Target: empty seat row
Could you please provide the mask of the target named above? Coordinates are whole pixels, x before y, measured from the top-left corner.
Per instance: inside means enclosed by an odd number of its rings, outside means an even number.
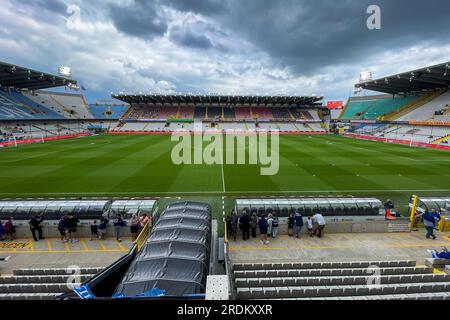
[[[334,269],[296,269],[274,270],[240,270],[234,272],[234,278],[254,278],[277,277],[319,277],[332,276],[336,277],[349,276],[368,276],[368,268],[343,268],[341,269],[338,268]],[[381,275],[398,275],[429,274],[433,272],[433,269],[428,267],[388,267],[386,268],[380,268],[377,272]]]
[[[71,275],[50,275],[48,276],[10,276],[0,277],[0,284],[20,284],[25,283],[29,284],[48,283],[64,283],[68,280]],[[80,281],[83,282],[93,277],[95,274],[84,274],[80,276]]]
[[[50,269],[40,268],[28,268],[26,269],[22,269],[14,270],[13,273],[15,276],[32,275],[66,275],[71,274],[74,272],[64,268],[54,268]],[[96,274],[99,272],[103,270],[103,268],[96,267],[93,267],[89,268],[80,268],[80,274]]]
[[[0,293],[54,293],[67,292],[71,290],[71,288],[69,288],[67,283],[50,283],[40,284],[42,283],[36,284],[25,284],[0,284]],[[80,286],[79,282],[78,284],[73,284]]]
[[[371,266],[376,266],[380,268],[395,267],[412,267],[416,266],[416,261],[410,260],[398,260],[396,261],[359,261],[337,262],[298,262],[290,263],[292,262],[284,263],[237,263],[233,264],[233,270],[237,271],[240,270],[269,270],[292,269],[319,269],[342,268],[367,268]]]
[[[333,297],[322,297],[300,298],[295,298],[273,299],[270,300],[450,300],[450,292],[439,292],[437,293],[427,293],[405,294],[382,295],[364,296],[355,296]],[[266,300],[265,298],[260,300]]]
[[[280,287],[303,286],[334,286],[357,285],[362,285],[366,284],[371,273],[364,276],[349,276],[327,277],[297,277],[275,278],[265,277],[267,278],[235,278],[235,288],[256,287]],[[415,275],[398,275],[378,276],[379,284],[394,284],[440,282],[450,281],[450,275],[444,274],[417,274]]]
[[[424,283],[402,284],[397,284],[375,285],[371,286],[367,285],[341,286],[324,286],[320,287],[316,286],[290,287],[261,287],[239,288],[236,289],[238,299],[256,299],[261,298],[265,299],[284,298],[296,298],[327,297],[360,296],[379,295],[402,294],[427,293],[440,293],[450,291],[450,282],[438,282],[436,283]]]
[[[15,294],[0,294],[0,300],[54,300],[63,293],[17,293]]]

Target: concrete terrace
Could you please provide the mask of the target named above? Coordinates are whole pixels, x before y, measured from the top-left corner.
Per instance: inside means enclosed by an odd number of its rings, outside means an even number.
[[[243,242],[240,236],[237,241],[229,240],[229,255],[232,263],[244,262],[261,263],[288,261],[348,261],[353,260],[362,261],[397,260],[415,260],[419,265],[424,264],[424,260],[431,257],[427,249],[439,249],[443,246],[450,247],[450,232],[438,232],[436,241],[425,239],[425,232],[422,230],[409,233],[357,233],[347,234],[343,233],[329,234],[325,233],[323,238],[311,238],[305,235],[298,239],[284,235],[280,236],[276,239],[272,239],[268,245],[263,245],[258,238]]]

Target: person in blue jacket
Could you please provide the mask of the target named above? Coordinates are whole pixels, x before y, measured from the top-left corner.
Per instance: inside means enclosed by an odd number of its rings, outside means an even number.
[[[438,252],[437,250],[428,250],[431,254],[433,258],[438,259],[450,259],[450,253],[446,247],[442,247],[442,252]]]
[[[430,212],[428,210],[423,213],[421,217],[427,231],[426,236],[427,239],[432,238],[434,241],[436,238],[435,234],[434,236],[434,231],[437,225],[438,220],[437,219],[433,214],[434,213]]]
[[[263,215],[258,221],[258,226],[260,230],[260,232],[261,242],[264,244],[269,244],[269,242],[267,238],[268,228],[268,223],[266,217]]]
[[[295,235],[298,239],[300,236],[301,230],[304,224],[302,215],[301,214],[300,210],[297,209],[295,213]]]

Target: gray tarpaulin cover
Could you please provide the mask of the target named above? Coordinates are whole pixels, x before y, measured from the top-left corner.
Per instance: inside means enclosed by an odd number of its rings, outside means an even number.
[[[167,296],[183,296],[204,293],[209,266],[211,223],[211,207],[206,204],[191,202],[179,202],[171,205],[164,211],[153,229],[144,247],[130,266],[121,283],[116,290],[116,294],[122,293],[126,296],[133,297],[155,288],[165,290]]]

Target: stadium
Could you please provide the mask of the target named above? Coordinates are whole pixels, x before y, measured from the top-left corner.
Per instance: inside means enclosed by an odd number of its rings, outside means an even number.
[[[82,84],[63,70],[55,74],[8,62],[0,62],[0,219],[2,223],[0,249],[0,300],[103,300],[126,299],[146,300],[173,299],[186,301],[219,300],[450,300],[450,259],[446,250],[450,240],[450,61],[376,78],[366,74],[350,88],[355,92],[345,101],[331,101],[323,95],[184,93],[112,93],[108,100],[92,102],[81,90]],[[429,215],[434,219],[430,228]]]

